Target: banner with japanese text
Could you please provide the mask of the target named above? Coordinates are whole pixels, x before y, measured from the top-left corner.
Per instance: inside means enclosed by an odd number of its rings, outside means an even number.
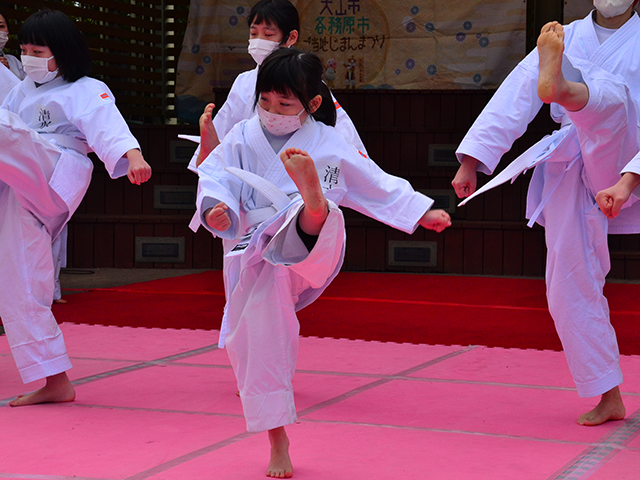
[[[325,81],[332,88],[444,89],[495,88],[525,55],[526,2],[519,0],[467,0],[460,2],[443,0],[292,0],[300,15],[301,31],[296,47],[317,54],[325,65]],[[179,61],[176,93],[178,107],[201,109],[201,103],[213,101],[213,88],[230,87],[238,73],[254,68],[255,64],[247,52],[249,32],[246,18],[252,5],[241,0],[191,0],[189,21]]]

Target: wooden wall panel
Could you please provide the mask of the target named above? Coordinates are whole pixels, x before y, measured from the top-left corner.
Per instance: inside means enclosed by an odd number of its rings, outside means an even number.
[[[523,245],[523,275],[529,277],[543,277],[545,268],[546,248],[544,241],[544,230],[538,226],[531,229],[524,230]]]
[[[387,260],[387,251],[385,227],[381,225],[367,227],[366,244],[366,271],[385,271]],[[358,247],[349,239],[346,241],[355,248]]]
[[[503,271],[503,234],[502,230],[498,228],[494,229],[487,228],[483,230],[483,250],[482,261],[483,263],[482,274],[495,275],[502,275]]]
[[[464,255],[463,266],[463,274],[481,275],[483,272],[483,254],[484,250],[483,241],[483,230],[479,226],[476,228],[469,228],[464,230],[464,242],[463,251]]]
[[[114,238],[115,242],[114,251],[114,268],[133,268],[135,259],[135,245],[134,224],[130,223],[116,223],[114,226]]]
[[[69,260],[68,266],[83,268],[93,267],[96,264],[94,254],[94,229],[95,223],[83,223],[74,225],[74,233],[75,239],[72,251],[67,254]]]
[[[212,236],[207,230],[201,227],[196,234],[193,235],[193,255],[192,268],[212,268],[213,264],[213,252],[212,245],[214,240]],[[221,242],[220,238],[215,241]]]
[[[366,228],[361,225],[359,226],[355,226],[347,227],[347,244],[345,254],[345,259],[343,269],[350,271],[365,271],[367,258],[366,253]]]
[[[114,254],[115,240],[114,236],[115,230],[115,225],[112,223],[96,223],[94,227],[94,262],[107,268],[114,268]]]
[[[503,257],[503,269],[502,274],[509,276],[523,276],[523,234],[522,227],[519,229],[513,228],[506,228],[503,232],[503,249],[502,253]]]
[[[444,254],[443,263],[443,271],[447,273],[460,274],[464,273],[464,230],[456,226],[452,226],[443,232],[443,250]]]

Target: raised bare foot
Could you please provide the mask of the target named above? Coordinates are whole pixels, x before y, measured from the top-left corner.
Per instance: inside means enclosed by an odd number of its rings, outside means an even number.
[[[310,235],[318,235],[328,214],[328,202],[324,196],[314,161],[307,152],[301,150],[296,148],[288,148],[280,156],[287,172],[296,185],[302,197],[305,207],[303,213],[300,218],[300,225],[304,232]]]
[[[200,151],[196,163],[198,167],[220,142],[212,120],[213,118],[213,111],[215,106],[212,102],[206,106],[205,109],[199,120],[200,136]]]
[[[619,387],[615,387],[615,388],[603,394],[601,399],[597,406],[592,410],[580,416],[577,421],[578,424],[586,426],[594,426],[602,424],[608,421],[619,420],[624,419],[626,412],[620,393]]]
[[[59,403],[70,402],[75,399],[75,391],[65,371],[61,373],[47,378],[46,385],[38,390],[24,395],[20,395],[8,404],[13,407],[32,405],[44,403]]]
[[[285,431],[284,427],[279,427],[268,432],[271,446],[271,456],[266,475],[273,478],[290,478],[293,474],[293,469],[291,460],[288,451],[290,443]]]
[[[543,27],[537,41],[539,60],[539,74],[537,92],[541,100],[545,103],[550,103],[554,102],[558,103],[558,99],[563,95],[567,88],[565,79],[562,72],[562,59],[564,48],[564,31],[562,26],[557,22],[550,22]]]

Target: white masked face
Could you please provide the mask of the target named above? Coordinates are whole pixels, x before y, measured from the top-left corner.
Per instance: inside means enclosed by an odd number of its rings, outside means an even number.
[[[634,2],[634,0],[594,0],[594,7],[606,18],[611,18],[623,14]]]
[[[258,65],[261,65],[265,58],[277,48],[280,46],[279,42],[272,41],[260,38],[249,38],[249,44],[248,51],[254,60]]]
[[[57,63],[49,47],[45,46],[28,44],[21,44],[21,59],[25,73],[35,82],[40,84],[49,82],[58,76],[59,71]]]
[[[258,104],[257,109],[258,115],[263,126],[272,134],[276,136],[283,136],[295,132],[302,127],[301,115],[305,112],[304,107],[297,115],[284,115],[270,112],[266,110]]]
[[[22,55],[21,59],[25,73],[29,76],[30,79],[39,84],[47,83],[58,76],[59,70],[49,71],[49,60],[53,59],[54,55],[48,58],[42,57],[38,57],[27,55]]]
[[[0,50],[3,50],[7,42],[8,42],[9,36],[8,32],[0,31]]]

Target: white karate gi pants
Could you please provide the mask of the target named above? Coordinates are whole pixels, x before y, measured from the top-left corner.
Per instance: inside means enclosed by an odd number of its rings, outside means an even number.
[[[549,309],[555,323],[578,393],[582,397],[598,396],[621,384],[622,380],[616,334],[610,322],[608,302],[603,293],[605,278],[610,269],[610,260],[607,241],[608,221],[595,202],[596,192],[615,183],[623,166],[635,155],[639,148],[635,105],[626,86],[594,66],[586,64],[582,72],[589,91],[589,102],[581,111],[567,113],[576,128],[581,152],[575,159],[553,158],[536,168],[531,184],[529,199],[535,196],[536,184],[544,186],[537,193],[543,199],[552,191],[542,211],[541,219],[544,224],[547,248],[546,284]]]
[[[296,232],[297,215],[304,204],[298,200],[298,205],[290,208],[288,213],[266,229],[268,245],[253,252],[247,251],[241,256],[231,257],[225,267],[239,274],[230,281],[228,304],[229,332],[225,347],[236,375],[248,431],[264,431],[293,423],[297,420],[292,383],[297,359],[299,338],[299,325],[296,315],[296,302],[308,289],[324,289],[339,269],[343,259],[345,242],[344,218],[339,208],[330,202],[330,212],[313,250],[309,253]]]
[[[610,268],[609,254],[607,240],[608,223],[582,181],[583,165],[578,160],[564,174],[562,184],[551,196],[543,211],[547,249],[546,281],[549,310],[554,320],[578,393],[582,397],[593,397],[606,392],[622,383],[622,375],[619,363],[619,354],[615,332],[610,322],[608,303],[603,293],[605,278]],[[567,167],[569,163],[545,163],[546,176],[550,177]]]
[[[15,115],[5,110],[0,110],[0,205],[0,314],[11,350],[22,379],[26,383],[63,372],[71,368],[62,334],[51,311],[54,287],[54,269],[52,251],[52,238],[46,226],[56,225],[68,215],[68,207],[49,186],[49,181],[62,152],[29,128]]]

